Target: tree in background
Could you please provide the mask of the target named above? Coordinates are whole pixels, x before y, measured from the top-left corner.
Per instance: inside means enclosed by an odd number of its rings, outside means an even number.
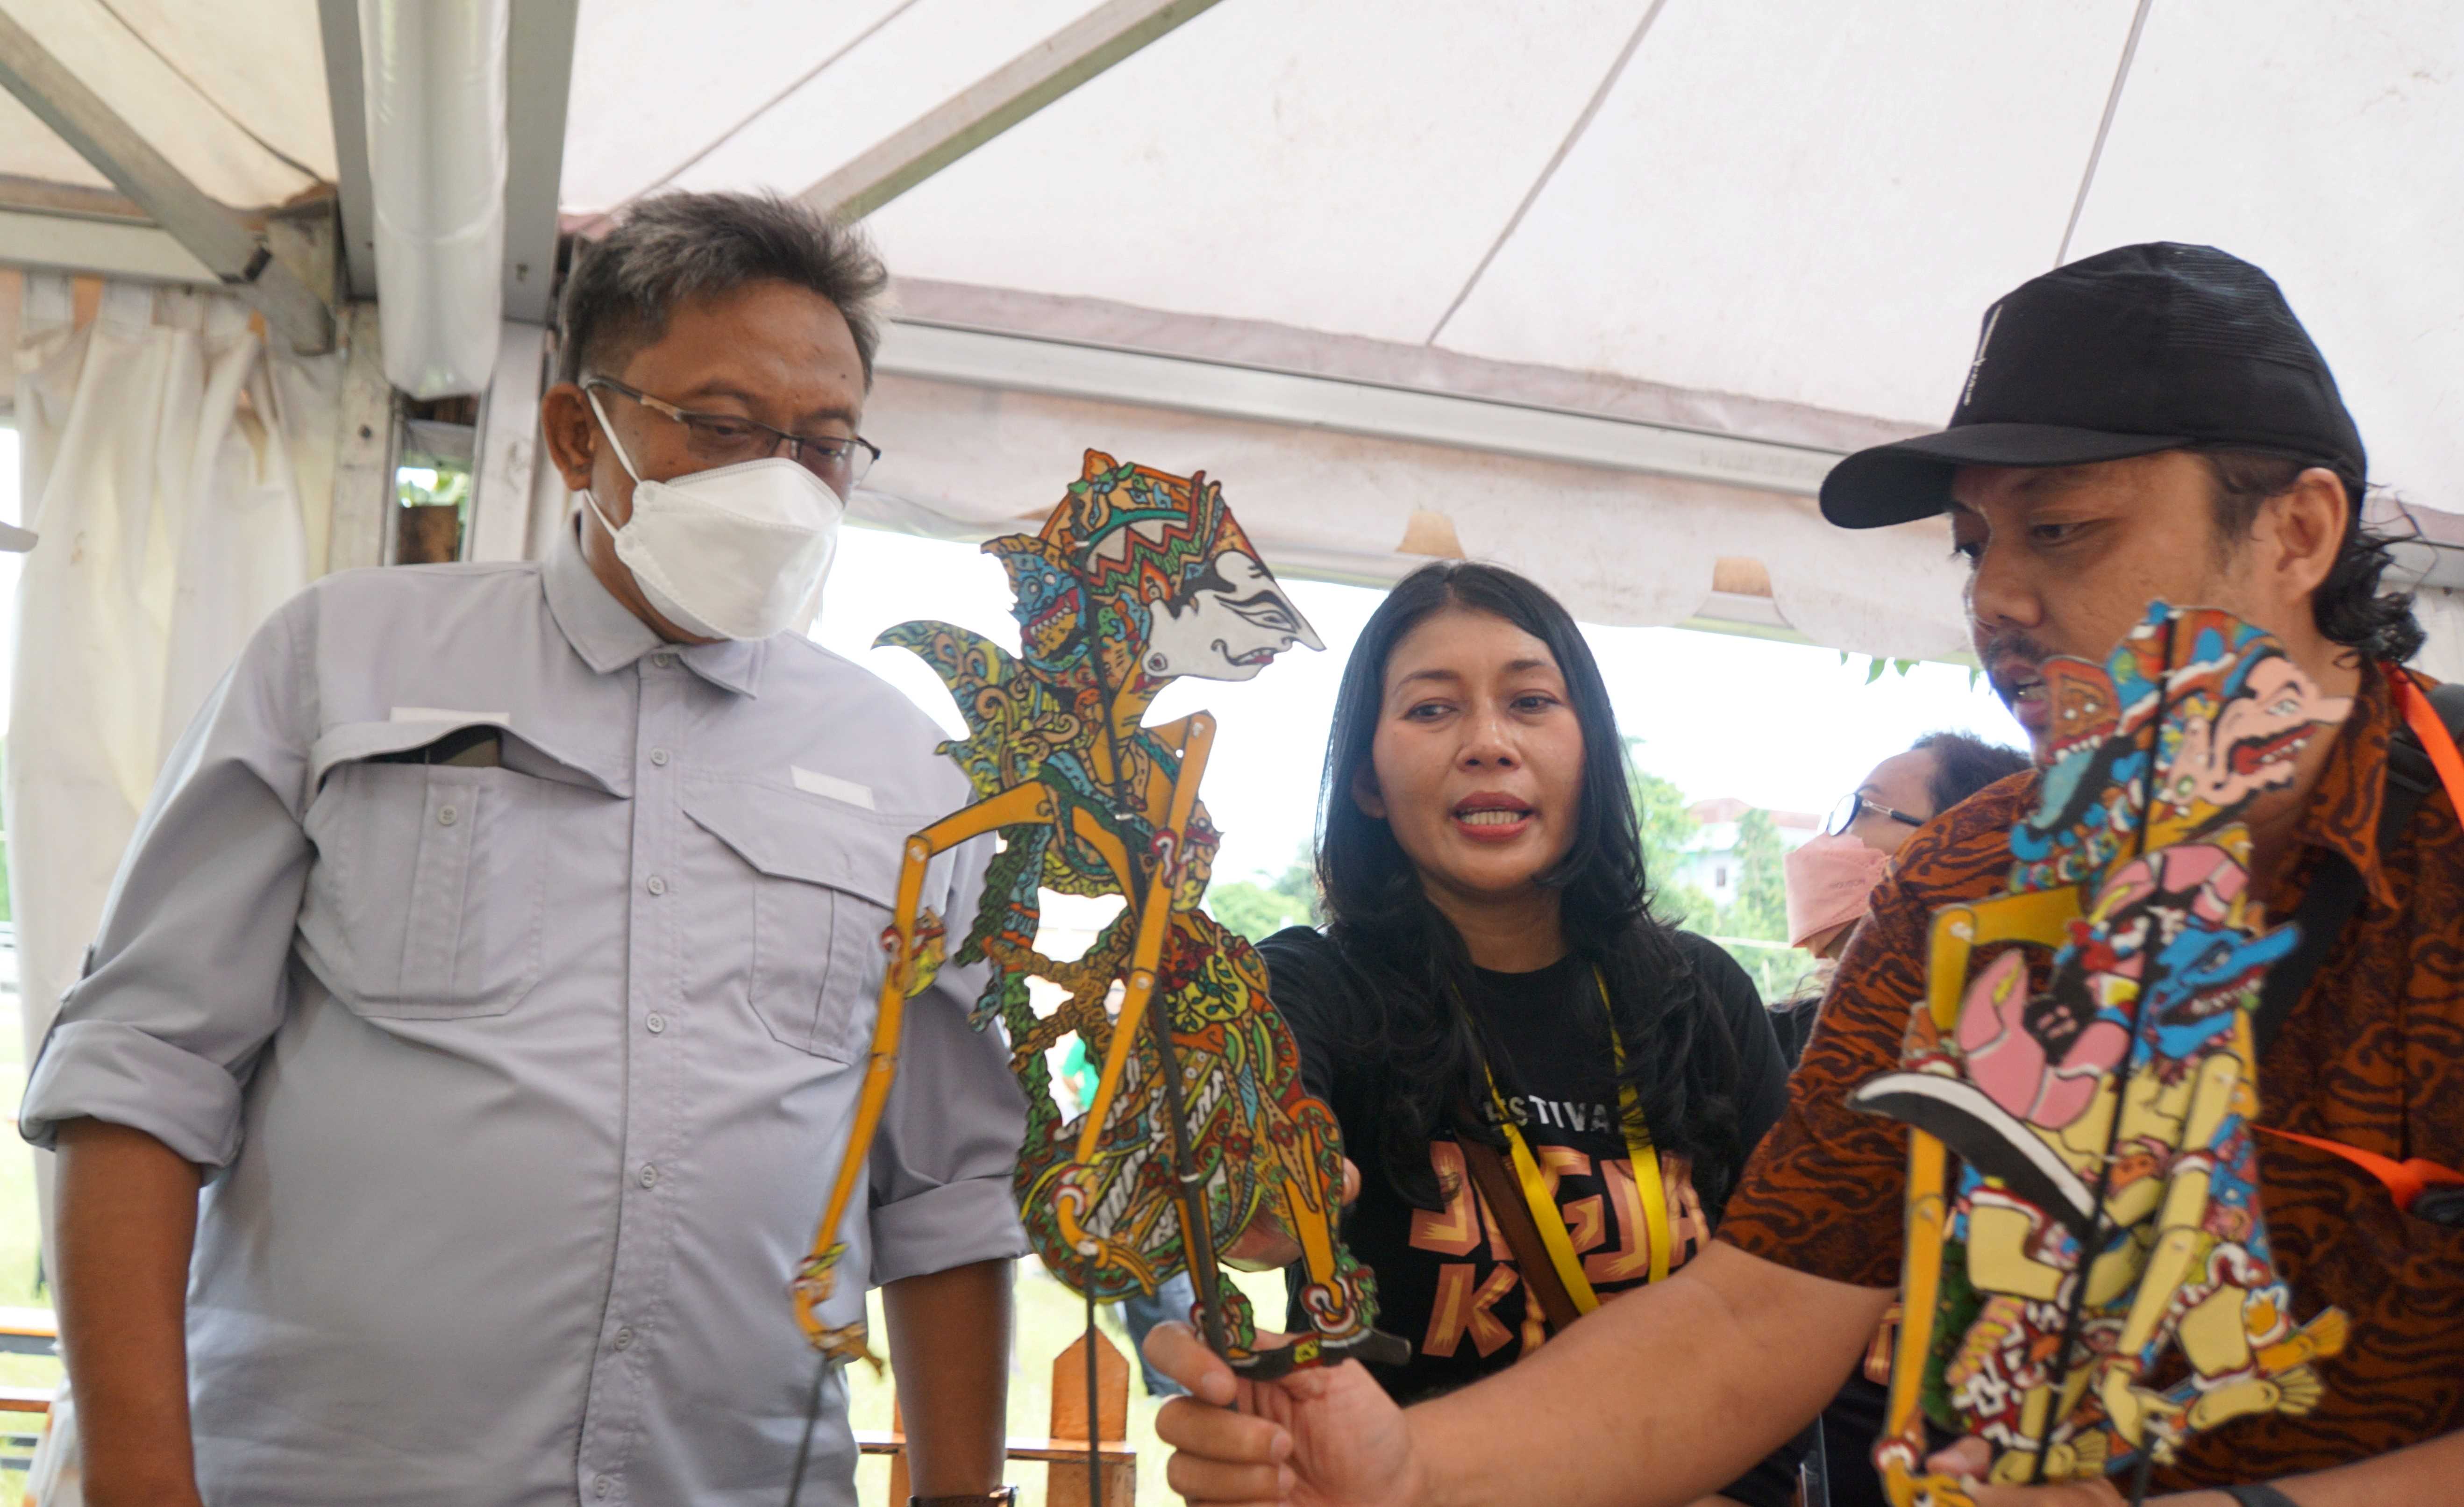
[[[1727,910],[1727,931],[1746,939],[1786,941],[1785,882],[1783,865],[1784,846],[1771,812],[1758,808],[1748,810],[1740,817],[1738,846],[1739,875],[1735,898]]]
[[[1716,941],[1747,971],[1767,1003],[1793,998],[1813,960],[1787,945],[1783,857],[1785,847],[1771,812],[1755,808],[1740,818],[1737,858],[1740,869],[1735,899],[1726,907],[1716,906],[1702,889],[1678,878],[1704,830],[1689,812],[1690,801],[1674,783],[1642,767],[1638,756],[1629,765],[1629,789],[1636,808],[1655,912],[1663,922],[1695,930]],[[1629,739],[1629,754],[1639,756],[1641,739]]]
[[[1768,1004],[1794,996],[1812,964],[1809,955],[1788,946],[1783,859],[1785,847],[1772,815],[1758,807],[1743,813],[1738,822],[1738,879],[1733,901],[1720,912],[1715,928],[1721,942],[1750,976]]]
[[[1314,872],[1309,849],[1305,844],[1280,876],[1259,872],[1253,877],[1211,885],[1204,906],[1217,921],[1254,943],[1291,925],[1316,924],[1320,919]]]
[[[1689,805],[1683,791],[1671,781],[1642,768],[1638,759],[1628,765],[1628,784],[1640,832],[1646,882],[1651,886],[1655,910],[1661,920],[1674,925],[1709,923],[1715,907],[1699,888],[1677,877],[1701,829],[1687,810]],[[1639,753],[1641,740],[1629,739],[1629,755]]]

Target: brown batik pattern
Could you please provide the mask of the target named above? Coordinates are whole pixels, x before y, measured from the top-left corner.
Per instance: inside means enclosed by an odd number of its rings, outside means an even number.
[[[2267,896],[2270,916],[2290,916],[2323,848],[2341,853],[2369,878],[2368,894],[2260,1064],[2260,1124],[2330,1139],[2397,1159],[2419,1157],[2464,1170],[2464,829],[2443,792],[2425,800],[2384,864],[2375,845],[2388,741],[2399,720],[2385,679],[2369,674],[2296,829],[2297,861]],[[1873,1287],[1897,1286],[1902,1256],[1906,1131],[1901,1124],[1848,1109],[1847,1093],[1896,1065],[1909,1011],[1922,1000],[1928,919],[1938,906],[1994,895],[2008,882],[2010,828],[2035,802],[2033,773],[1993,786],[1912,838],[1845,955],[1793,1082],[1788,1109],[1749,1162],[1717,1235],[1752,1254],[1827,1278]],[[2243,1419],[2192,1442],[2179,1467],[2156,1473],[2166,1489],[2271,1478],[2369,1457],[2464,1428],[2464,1233],[2399,1213],[2379,1183],[2339,1157],[2261,1136],[2261,1188],[2277,1263],[2294,1288],[2297,1319],[2338,1305],[2353,1319],[2343,1353],[2319,1364],[2326,1398],[2307,1417],[2274,1414]]]

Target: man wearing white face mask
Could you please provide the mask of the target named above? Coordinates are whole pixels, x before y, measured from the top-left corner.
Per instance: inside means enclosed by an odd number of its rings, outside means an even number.
[[[875,452],[859,435],[884,273],[861,239],[776,199],[672,194],[644,202],[578,263],[565,291],[560,377],[542,409],[549,454],[583,505],[547,562],[352,572],[318,583],[262,628],[168,764],[84,968],[32,1074],[20,1126],[62,1153],[57,1277],[91,1503],[780,1503],[853,1507],[844,1390],[800,1336],[787,1287],[831,1183],[862,1075],[903,835],[970,798],[930,722],[889,687],[793,632],[814,610],[847,497]],[[978,971],[949,968],[910,1008],[901,1063],[825,1322],[847,1324],[882,1285],[918,1496],[956,1504],[999,1501],[1012,1258],[1024,1250],[1007,1187],[1024,1116],[1001,1040],[967,1029]],[[930,872],[926,899],[959,926],[988,853],[964,849]]]

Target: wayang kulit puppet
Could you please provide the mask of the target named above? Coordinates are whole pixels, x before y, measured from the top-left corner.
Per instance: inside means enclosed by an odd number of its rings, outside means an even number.
[[[2148,1467],[2171,1460],[2189,1436],[2252,1414],[2308,1411],[2321,1396],[2314,1363],[2342,1349],[2346,1319],[2332,1308],[2298,1323],[2270,1254],[2251,1127],[2257,1106],[2251,1018],[2268,967],[2295,946],[2295,927],[2267,928],[2250,880],[2249,802],[2293,779],[2295,759],[2321,726],[2343,720],[2348,702],[2323,697],[2273,638],[2224,612],[2155,605],[2101,667],[2067,658],[2043,666],[2055,726],[2039,808],[2014,829],[2008,893],[1934,914],[1926,997],[1911,1019],[1901,1069],[1863,1085],[1853,1102],[1913,1125],[1901,1328],[1887,1423],[1875,1456],[1894,1503],[1948,1507],[1970,1500],[1956,1480],[1925,1473],[1925,1421],[1990,1442],[1992,1483],[2057,1481],[2127,1471],[2144,1491]]]
[[[1022,654],[945,623],[904,623],[877,640],[917,653],[948,684],[971,733],[941,748],[966,770],[979,801],[908,839],[869,1070],[836,1187],[794,1290],[799,1317],[815,1346],[839,1359],[867,1354],[862,1321],[831,1329],[817,1318],[843,1247],[836,1231],[859,1180],[894,1066],[903,1001],[928,984],[951,942],[917,901],[932,856],[989,831],[1001,834],[976,917],[949,956],[991,966],[973,1022],[1004,1026],[1029,1118],[1013,1187],[1033,1247],[1055,1274],[1092,1301],[1148,1292],[1187,1269],[1207,1341],[1243,1374],[1262,1377],[1348,1355],[1389,1356],[1402,1342],[1375,1331],[1372,1281],[1337,1239],[1342,1157],[1333,1115],[1302,1086],[1295,1042],[1268,1001],[1266,972],[1251,946],[1199,909],[1218,838],[1196,796],[1216,726],[1203,713],[1150,728],[1142,718],[1174,677],[1246,680],[1294,642],[1322,648],[1203,475],[1175,477],[1094,453],[1041,532],[989,542],[1012,581]],[[1218,1271],[1221,1249],[1263,1214],[1299,1242],[1309,1278],[1303,1294],[1310,1329],[1287,1347],[1260,1348],[1248,1302]],[[1127,902],[1081,958],[1064,963],[1037,952],[1041,890]],[[1074,1031],[1103,1067],[1089,1105],[1065,1122],[1053,1099],[1045,1052]],[[1044,1017],[1029,1004],[1030,976],[1061,986],[1067,998]]]

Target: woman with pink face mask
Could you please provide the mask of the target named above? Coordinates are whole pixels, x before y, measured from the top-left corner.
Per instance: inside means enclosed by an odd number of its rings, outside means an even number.
[[[1983,788],[2029,767],[2028,755],[1963,733],[1945,731],[1923,735],[1907,751],[1884,759],[1834,808],[1823,833],[1787,853],[1783,859],[1789,940],[1820,960],[1799,997],[1773,1007],[1775,1028],[1792,1066],[1802,1050],[1836,963],[1894,855],[1925,823]]]

